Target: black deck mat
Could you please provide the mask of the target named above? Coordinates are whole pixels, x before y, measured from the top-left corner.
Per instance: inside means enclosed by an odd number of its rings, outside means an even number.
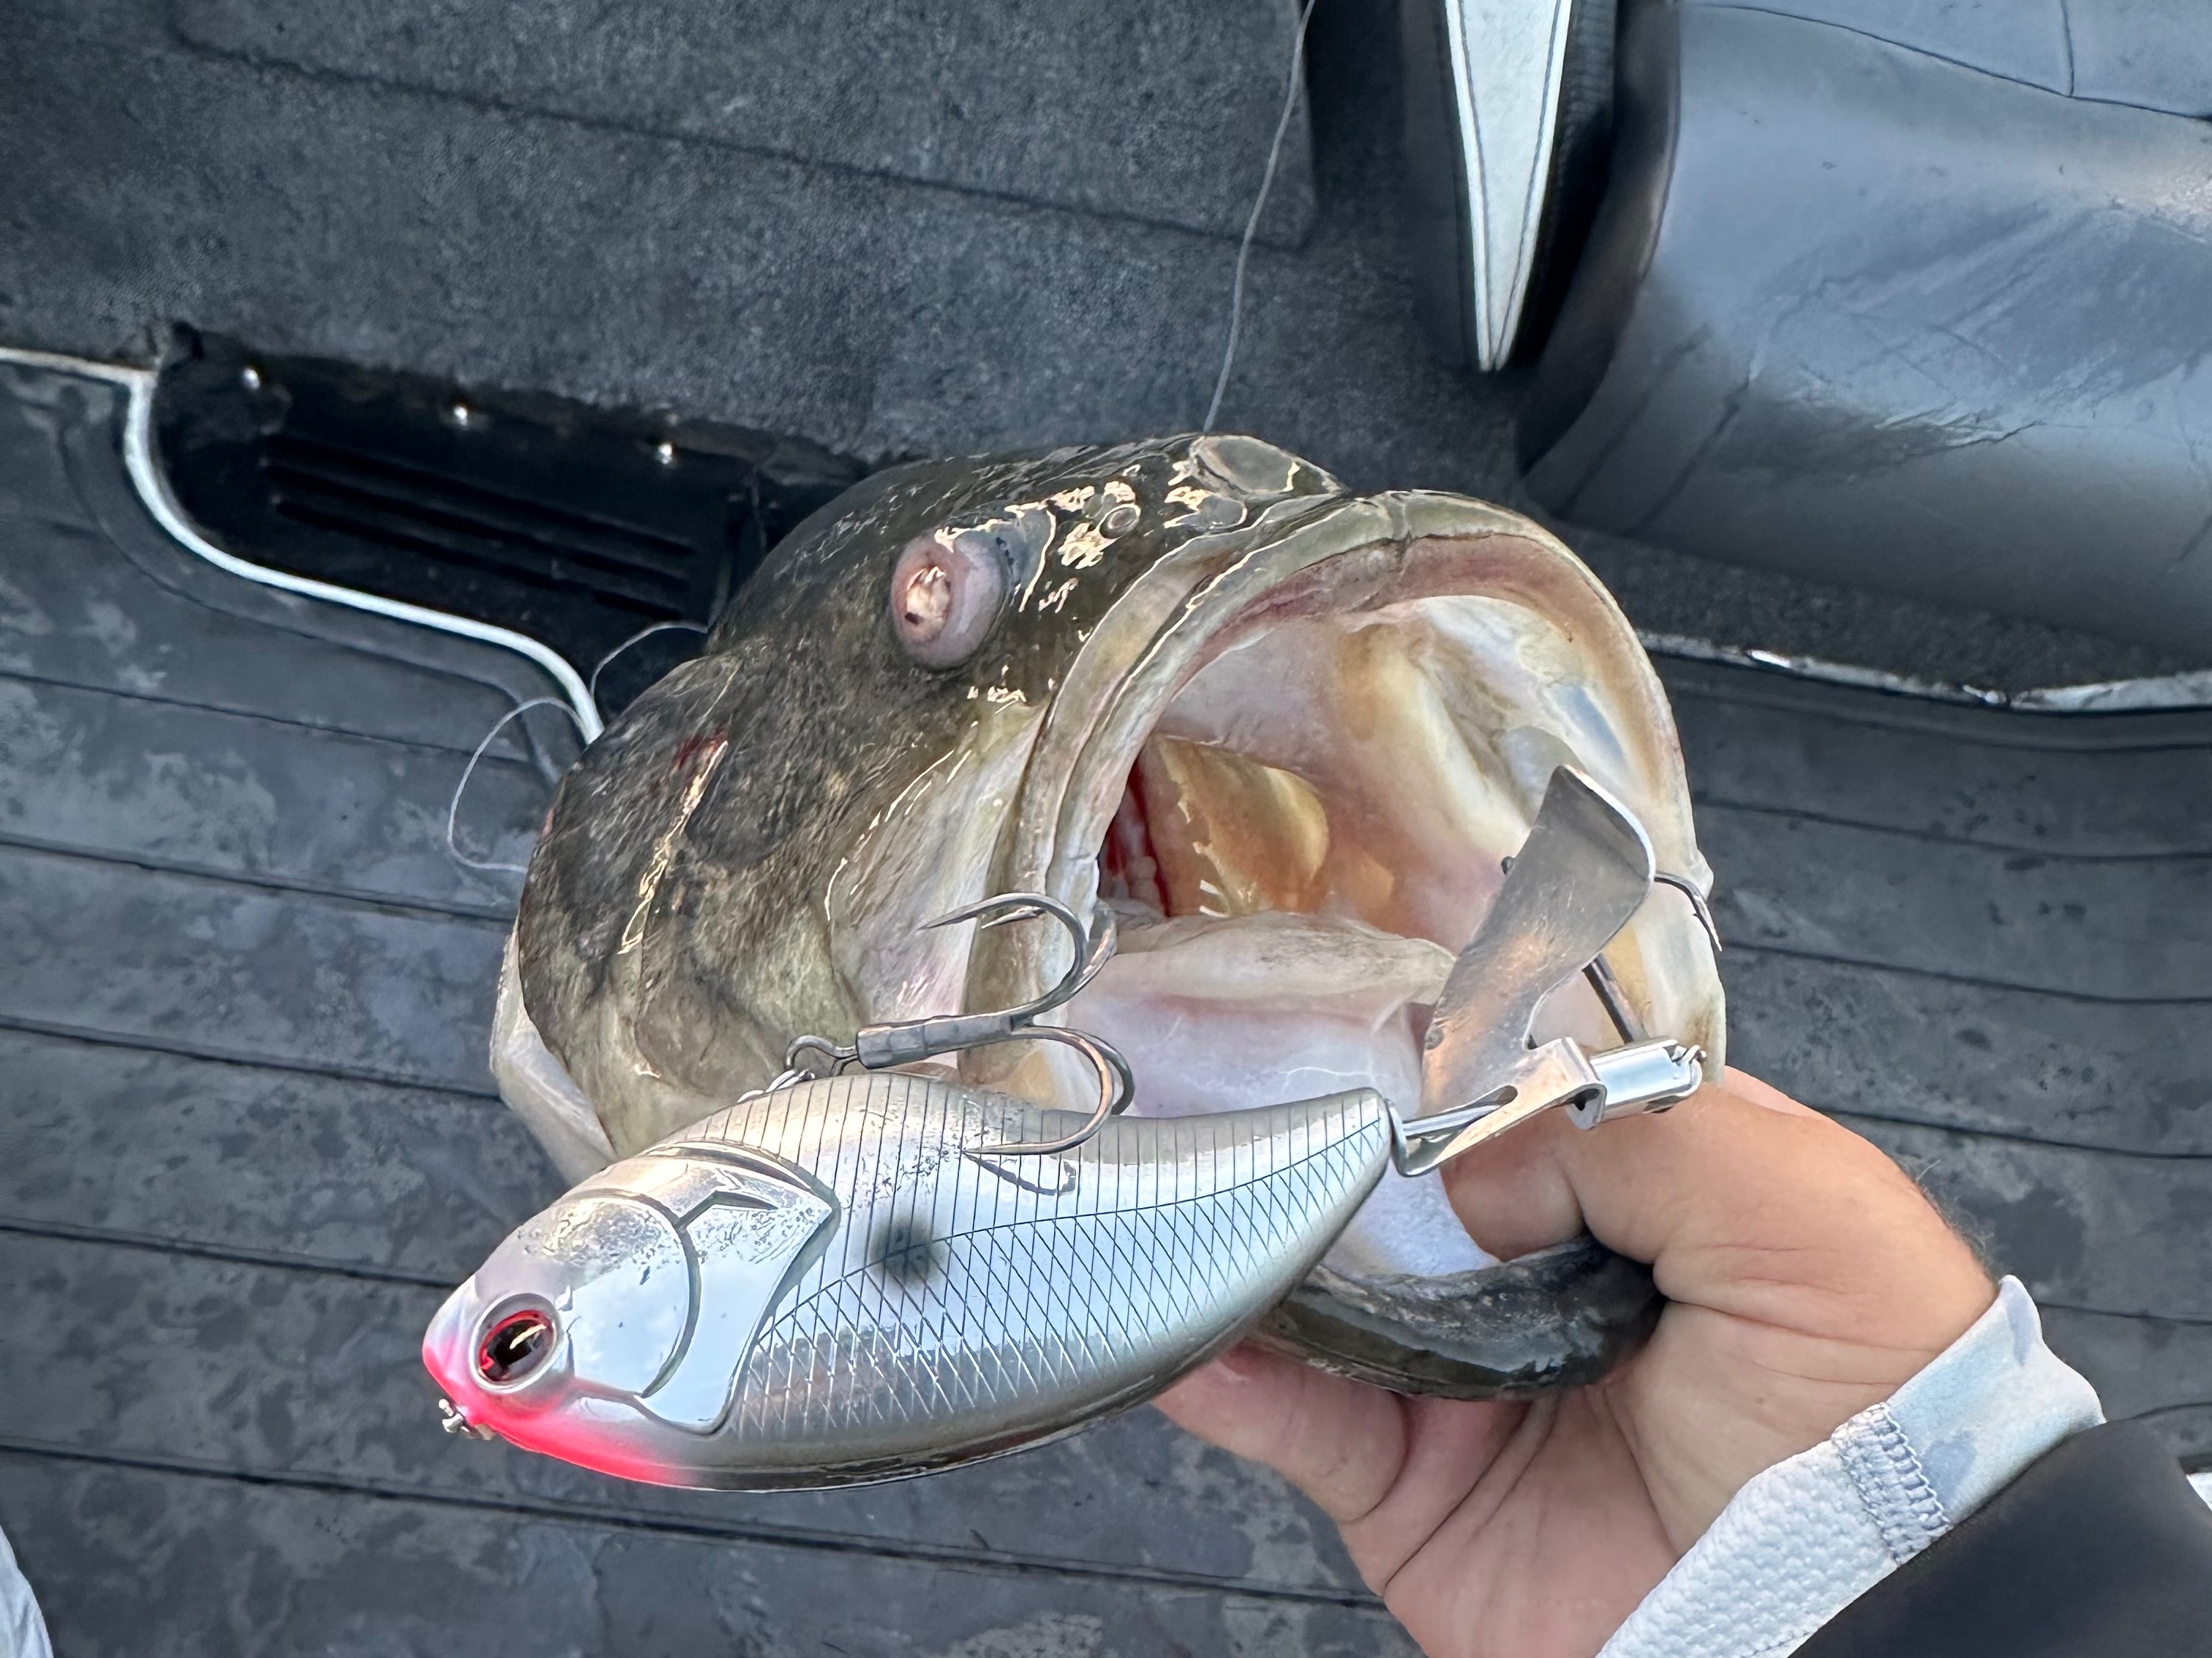
[[[116,389],[65,374],[0,368],[0,926],[14,946],[0,963],[0,1514],[65,1653],[459,1652],[536,1631],[558,1652],[1409,1653],[1316,1515],[1281,1485],[1137,1413],[1038,1453],[933,1479],[860,1491],[756,1497],[652,1491],[439,1432],[414,1347],[441,1293],[559,1183],[490,1091],[483,1035],[513,880],[459,869],[442,850],[445,799],[473,741],[514,699],[544,690],[532,668],[494,650],[258,590],[193,560],[145,518],[119,466]],[[2212,949],[2203,924],[2212,855],[2212,713],[2038,718],[1843,690],[1748,671],[1668,665],[1720,889],[1736,1061],[1851,1122],[1906,1159],[2033,1287],[2059,1349],[2092,1375],[2115,1414],[2149,1414],[2180,1454],[2212,1457]],[[557,732],[501,747],[471,796],[468,832],[514,855],[543,808]]]

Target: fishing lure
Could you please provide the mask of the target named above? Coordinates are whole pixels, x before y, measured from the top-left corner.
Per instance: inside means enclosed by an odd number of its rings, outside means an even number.
[[[1674,1103],[1699,1085],[1701,1056],[1673,1040],[1642,1039],[1595,1055],[1566,1037],[1535,1045],[1528,1032],[1546,995],[1594,968],[1656,879],[1650,847],[1632,817],[1585,777],[1561,767],[1488,915],[1447,979],[1429,1027],[1421,1112],[1408,1118],[1372,1088],[1210,1116],[1130,1119],[1127,1070],[1103,1043],[1036,1021],[1068,1000],[1112,952],[1110,920],[1088,928],[1048,898],[1010,894],[947,919],[1056,919],[1079,944],[1070,973],[1046,997],[1012,1009],[870,1028],[848,1047],[802,1037],[777,1084],[589,1179],[509,1237],[436,1315],[422,1349],[453,1427],[653,1484],[745,1489],[834,1485],[920,1474],[1039,1443],[1151,1396],[1238,1337],[1304,1277],[1387,1170],[1419,1174],[1547,1109],[1565,1108],[1580,1126]],[[1100,1100],[1088,1119],[932,1076],[886,1070],[978,1044],[1028,1038],[1066,1042],[1097,1069]]]

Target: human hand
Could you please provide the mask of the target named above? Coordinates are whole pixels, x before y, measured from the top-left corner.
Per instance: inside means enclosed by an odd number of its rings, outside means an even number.
[[[1589,1658],[1754,1474],[1820,1442],[1851,1415],[1888,1397],[1971,1326],[1995,1299],[1990,1278],[1911,1181],[1873,1144],[1744,1074],[1732,1070],[1673,1111],[1577,1131],[1555,1112],[1464,1156],[1444,1171],[1455,1205],[1479,1243],[1504,1259],[1589,1231],[1615,1251],[1650,1263],[1668,1301],[1650,1344],[1596,1385],[1527,1402],[1406,1399],[1246,1344],[1178,1384],[1159,1406],[1187,1430],[1284,1472],[1337,1521],[1361,1574],[1433,1658]]]

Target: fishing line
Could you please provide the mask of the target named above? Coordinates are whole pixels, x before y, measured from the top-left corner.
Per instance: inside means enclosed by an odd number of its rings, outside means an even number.
[[[549,696],[528,699],[507,710],[477,745],[450,799],[446,829],[446,844],[450,855],[466,868],[484,872],[501,872],[526,875],[526,866],[476,859],[461,851],[457,844],[457,817],[463,794],[482,757],[507,724],[523,714],[540,707],[555,707],[565,711],[581,733],[585,728],[575,710],[564,698]]]
[[[458,813],[465,791],[483,755],[507,725],[524,713],[540,707],[557,707],[566,713],[586,744],[597,737],[598,730],[588,724],[568,699],[557,697],[540,697],[524,701],[504,713],[479,742],[466,764],[450,799],[446,829],[446,845],[450,855],[463,866],[479,871],[527,875],[526,866],[473,858],[459,849],[457,837]],[[602,716],[597,689],[600,675],[618,656],[648,637],[675,629],[706,634],[708,627],[685,619],[656,623],[625,638],[600,658],[584,686],[590,710],[596,716]]]
[[[594,707],[604,717],[604,710],[599,708],[597,688],[601,674],[616,658],[645,639],[671,630],[691,631],[703,636],[710,631],[706,625],[687,620],[674,620],[658,623],[643,629],[621,642],[599,660],[592,670],[586,683],[587,692]]]
[[[1243,292],[1249,253],[1279,168],[1280,155],[1294,111],[1303,72],[1304,44],[1308,26],[1317,0],[1306,0],[1295,31],[1292,54],[1283,106],[1269,150],[1261,185],[1241,240],[1233,277],[1230,325],[1221,367],[1200,431],[1209,433],[1213,430],[1233,367],[1240,338]]]

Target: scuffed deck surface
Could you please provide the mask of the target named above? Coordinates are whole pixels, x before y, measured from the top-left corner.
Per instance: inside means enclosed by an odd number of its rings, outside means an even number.
[[[117,457],[118,393],[71,375],[0,368],[0,1514],[65,1654],[425,1653],[1389,1654],[1412,1650],[1360,1586],[1325,1522],[1280,1484],[1135,1413],[1060,1446],[956,1475],[858,1492],[746,1498],[637,1489],[439,1432],[415,1344],[441,1295],[558,1183],[492,1093],[483,1049],[513,878],[462,871],[442,850],[445,802],[471,747],[513,698],[543,688],[502,654],[282,599],[222,576],[167,541],[137,507]],[[2113,1413],[2151,1416],[2179,1454],[2212,1460],[2212,715],[2036,719],[1678,664],[1669,667],[1719,893],[1738,1061],[1867,1131],[1920,1169],[2042,1300],[2056,1344],[2096,1381]],[[475,843],[520,846],[545,802],[545,771],[517,747],[496,753],[470,796]]]

